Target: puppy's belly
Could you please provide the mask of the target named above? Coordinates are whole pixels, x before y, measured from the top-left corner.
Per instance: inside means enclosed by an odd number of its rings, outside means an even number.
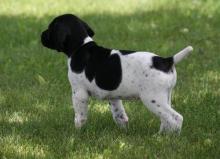
[[[96,87],[95,89],[93,88],[94,89],[89,89],[88,91],[89,95],[99,99],[137,99],[138,97],[138,93],[136,93],[137,91],[128,88],[123,88],[119,87],[118,89],[112,91],[108,91],[100,89],[101,88]]]
[[[123,99],[130,100],[136,99],[140,98],[136,95],[125,96],[123,95],[114,95],[110,94],[104,95],[91,94],[91,96],[96,98],[99,99],[103,100],[103,99],[107,100],[116,99]]]

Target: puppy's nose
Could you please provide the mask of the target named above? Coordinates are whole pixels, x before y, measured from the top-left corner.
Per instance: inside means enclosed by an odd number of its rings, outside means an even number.
[[[41,35],[41,42],[44,46],[48,46],[49,44],[49,35],[47,30],[45,31],[43,31]]]

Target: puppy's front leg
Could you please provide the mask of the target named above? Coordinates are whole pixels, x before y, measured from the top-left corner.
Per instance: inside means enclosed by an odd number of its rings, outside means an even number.
[[[80,90],[76,90],[72,92],[72,96],[73,106],[75,114],[75,126],[76,128],[80,128],[85,124],[87,120],[88,108],[88,95],[87,91],[83,90],[84,89],[78,89]]]
[[[124,108],[121,100],[117,99],[113,100],[111,100],[109,101],[111,112],[112,112],[113,118],[118,125],[124,128],[126,127],[128,122],[128,118]]]

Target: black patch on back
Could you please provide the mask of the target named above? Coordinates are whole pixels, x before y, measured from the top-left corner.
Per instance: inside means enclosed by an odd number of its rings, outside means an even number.
[[[155,68],[156,69],[164,72],[167,73],[171,71],[172,73],[172,67],[174,63],[173,58],[174,57],[162,58],[164,57],[155,56],[153,57],[152,58],[152,64],[151,68]]]
[[[90,42],[84,45],[71,56],[71,61],[70,65],[73,72],[78,73],[82,73],[84,70],[85,72],[86,77],[91,83],[94,78],[96,83],[100,88],[101,88],[105,90],[109,90],[109,91],[117,89],[121,81],[122,77],[122,72],[121,63],[119,55],[115,54],[111,54],[111,50],[99,46],[94,42]]]
[[[134,53],[136,53],[136,51],[123,50],[119,50],[122,55],[126,55]]]

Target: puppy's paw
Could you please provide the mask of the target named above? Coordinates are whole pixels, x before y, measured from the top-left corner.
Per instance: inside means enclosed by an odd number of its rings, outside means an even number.
[[[87,119],[85,118],[75,118],[75,126],[77,129],[81,129],[86,123]]]
[[[114,118],[115,121],[118,126],[124,129],[127,129],[128,127],[128,118],[126,114],[120,113],[122,114],[117,114]]]
[[[161,134],[168,134],[177,135],[179,136],[180,134],[182,125],[181,125],[177,123],[172,123],[164,122],[166,123],[161,123],[160,129],[158,133]]]

